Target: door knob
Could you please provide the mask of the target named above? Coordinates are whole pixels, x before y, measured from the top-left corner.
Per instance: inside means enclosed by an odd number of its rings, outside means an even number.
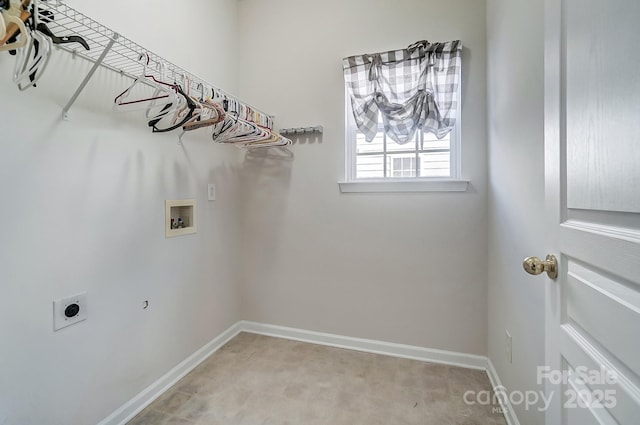
[[[538,275],[544,272],[547,272],[549,278],[556,279],[558,274],[557,260],[555,256],[551,254],[547,255],[545,260],[542,260],[536,257],[527,257],[523,262],[523,268],[530,274],[534,275]]]

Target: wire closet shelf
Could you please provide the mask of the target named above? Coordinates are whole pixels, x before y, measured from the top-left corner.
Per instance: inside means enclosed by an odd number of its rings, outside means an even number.
[[[144,64],[141,58],[148,58],[149,64],[146,68],[146,73],[160,79],[162,73],[166,77],[175,78],[187,84],[192,93],[199,93],[203,87],[210,91],[214,90],[218,97],[225,97],[257,112],[268,119],[268,128],[273,128],[273,117],[248,103],[241,101],[236,97],[149,50],[60,1],[33,0],[38,10],[36,19],[45,21],[50,29],[55,33],[79,35],[84,38],[90,46],[90,51],[74,45],[57,45],[62,49],[94,63],[94,67],[79,88],[63,111],[64,117],[98,66],[104,67],[133,79],[141,74],[144,68]]]

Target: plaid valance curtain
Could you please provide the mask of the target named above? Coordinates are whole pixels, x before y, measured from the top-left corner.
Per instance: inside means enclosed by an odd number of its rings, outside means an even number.
[[[382,116],[385,133],[399,144],[404,144],[412,140],[417,129],[435,134],[439,138],[446,136],[455,126],[458,108],[458,90],[461,74],[461,42],[457,40],[452,42],[434,43],[420,41],[411,45],[406,49],[347,57],[343,61],[344,76],[350,98],[356,125],[370,143],[378,132],[378,115]]]

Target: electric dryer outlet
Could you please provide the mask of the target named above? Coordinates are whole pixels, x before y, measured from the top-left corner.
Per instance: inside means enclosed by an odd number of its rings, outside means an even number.
[[[87,298],[86,291],[69,297],[58,299],[53,301],[54,327],[54,331],[57,331],[63,328],[87,319]]]

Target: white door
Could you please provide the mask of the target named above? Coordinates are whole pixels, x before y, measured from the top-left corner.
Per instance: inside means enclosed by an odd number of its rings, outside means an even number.
[[[558,257],[558,277],[554,281],[546,276],[546,367],[538,371],[552,402],[546,413],[546,425],[567,424],[640,424],[640,0],[547,0],[545,15],[545,170],[548,225],[544,231],[549,234],[548,251]]]

